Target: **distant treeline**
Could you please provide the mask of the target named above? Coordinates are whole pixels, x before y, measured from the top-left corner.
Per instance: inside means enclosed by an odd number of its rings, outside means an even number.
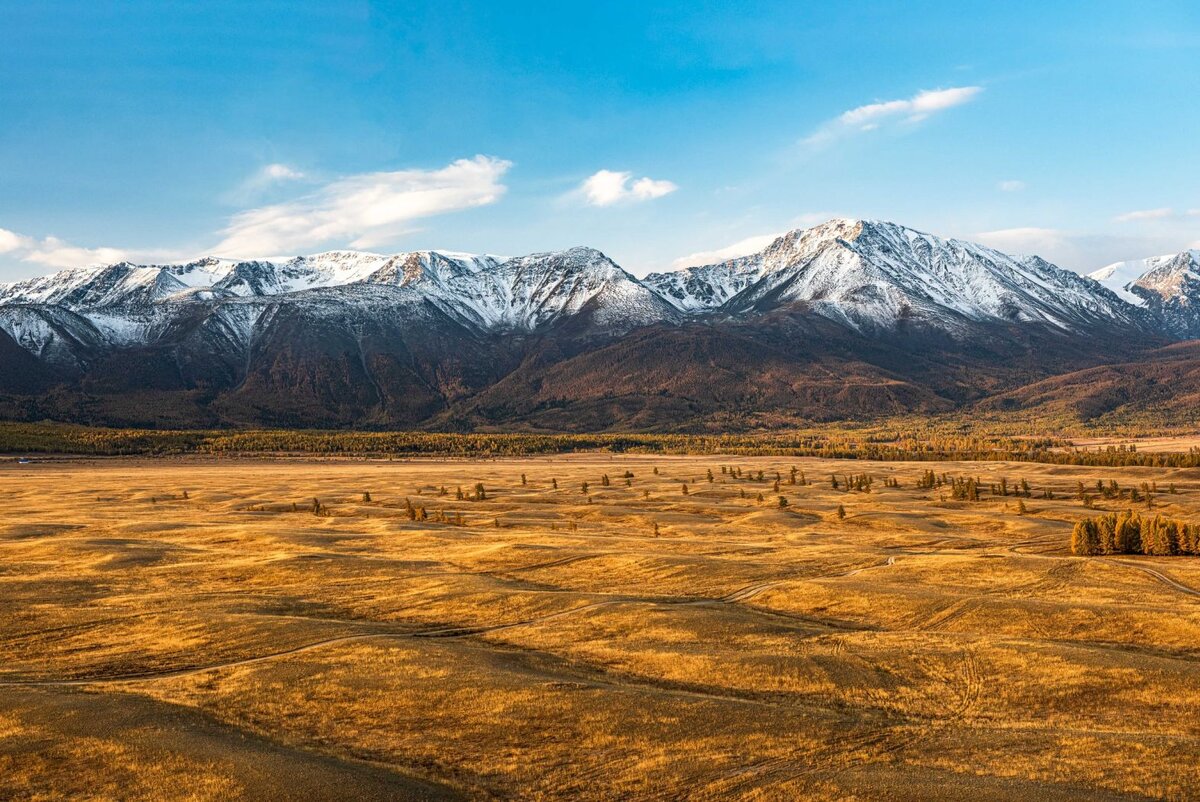
[[[1074,554],[1082,556],[1113,554],[1140,554],[1164,556],[1187,555],[1200,555],[1200,526],[1157,515],[1145,518],[1134,511],[1107,514],[1077,522],[1072,533],[1071,549]]]
[[[281,454],[391,456],[522,456],[594,451],[675,454],[738,454],[748,456],[795,456],[888,461],[1013,461],[1092,466],[1200,467],[1200,449],[1182,453],[1144,453],[1125,445],[1089,451],[1067,448],[1066,441],[1049,438],[921,434],[882,429],[804,431],[713,435],[632,433],[622,434],[456,433],[299,430],[154,430],[102,428],[53,423],[0,423],[0,454],[71,454],[96,456],[198,454],[225,455]]]

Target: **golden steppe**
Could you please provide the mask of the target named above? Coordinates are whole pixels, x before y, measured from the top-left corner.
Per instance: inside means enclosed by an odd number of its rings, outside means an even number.
[[[0,797],[23,799],[453,799],[588,800],[997,799],[1078,800],[1200,797],[1200,559],[1071,556],[1067,548],[1073,522],[1090,512],[1074,497],[1077,481],[1174,484],[1178,492],[1155,495],[1159,512],[1200,522],[1200,471],[991,463],[878,463],[771,457],[682,457],[591,454],[539,459],[411,461],[62,460],[0,466]],[[1028,479],[1034,490],[1023,515],[1013,497],[959,503],[915,484],[925,469],[991,481]],[[872,475],[872,492],[833,490],[829,473]],[[404,499],[427,510],[431,520],[410,521]],[[482,482],[487,500],[456,500]],[[812,484],[786,483],[794,464]]]

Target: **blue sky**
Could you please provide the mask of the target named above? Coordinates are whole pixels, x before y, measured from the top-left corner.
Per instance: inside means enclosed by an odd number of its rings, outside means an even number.
[[[1200,5],[1193,2],[1088,3],[878,2],[607,2],[603,4],[442,0],[432,3],[0,2],[0,281],[101,261],[290,255],[342,247],[390,251],[430,248],[513,254],[588,243],[638,275],[757,246],[771,235],[833,216],[881,218],[1018,252],[1036,252],[1066,267],[1088,271],[1111,261],[1200,247]]]

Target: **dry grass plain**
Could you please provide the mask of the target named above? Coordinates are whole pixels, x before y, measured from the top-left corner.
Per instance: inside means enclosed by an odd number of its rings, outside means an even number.
[[[579,455],[551,459],[401,462],[137,461],[6,463],[0,474],[0,796],[21,799],[864,799],[1194,799],[1200,796],[1200,562],[1189,558],[1074,558],[1065,551],[1073,521],[1087,512],[1071,497],[1077,481],[1174,482],[1180,493],[1156,497],[1164,514],[1200,521],[1200,472],[1035,465],[830,462],[811,459]],[[949,502],[914,481],[927,468],[991,480],[1027,478],[1035,490],[1022,516],[1013,499]],[[434,510],[462,511],[466,526],[408,520],[404,498]],[[871,493],[834,491],[829,472],[874,475]],[[722,464],[767,474],[762,483],[721,475]],[[455,501],[478,482],[488,489],[486,501]],[[806,472],[812,486],[786,485],[792,464]],[[327,505],[327,516],[310,512],[314,496]],[[780,495],[771,491],[776,469],[785,475]],[[1035,498],[1047,486],[1059,499]]]

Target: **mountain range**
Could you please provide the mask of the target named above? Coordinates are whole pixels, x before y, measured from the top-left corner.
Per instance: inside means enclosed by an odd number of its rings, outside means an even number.
[[[598,250],[581,248],[509,258],[428,250],[390,255],[337,251],[279,261],[206,258],[184,264],[110,266],[72,270],[0,287],[0,417],[146,426],[356,426],[378,428],[600,430],[604,429],[715,430],[963,408],[1030,409],[1047,402],[1039,383],[1061,381],[1052,408],[1089,417],[1139,405],[1138,393],[1091,398],[1092,384],[1069,377],[1103,366],[1118,373],[1160,362],[1176,370],[1192,353],[1171,343],[1200,335],[1200,269],[1197,251],[1108,266],[1086,278],[1034,256],[1021,257],[879,221],[837,219],[782,235],[760,253],[715,264],[635,278]]]

